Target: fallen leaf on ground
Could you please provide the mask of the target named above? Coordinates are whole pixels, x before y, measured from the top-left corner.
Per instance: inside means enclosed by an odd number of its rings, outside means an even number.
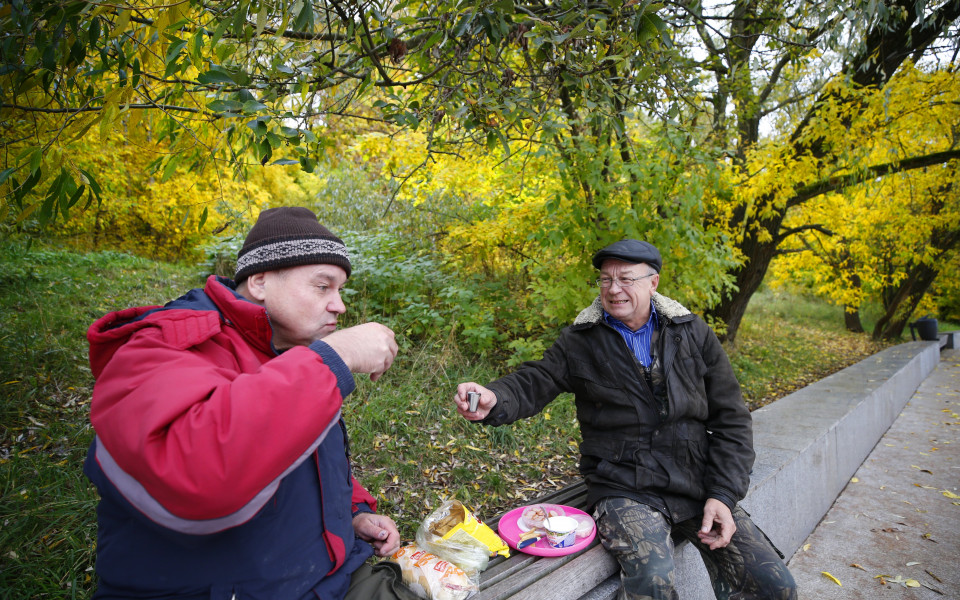
[[[909,578],[905,578],[901,575],[898,575],[894,578],[889,579],[890,583],[897,583],[904,587],[920,587],[920,584],[917,580]]]
[[[828,572],[824,571],[821,571],[822,575],[829,579],[838,585],[842,587],[842,583],[834,576]]]
[[[948,498],[955,499],[960,499],[960,496],[951,492],[947,490],[942,490],[941,493]]]
[[[855,563],[853,563],[848,566],[852,567],[857,568],[864,571],[868,571],[862,565]]]

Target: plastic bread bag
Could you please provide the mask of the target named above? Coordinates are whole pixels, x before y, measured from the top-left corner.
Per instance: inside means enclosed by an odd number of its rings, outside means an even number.
[[[463,504],[456,500],[448,500],[426,518],[421,524],[416,534],[416,542],[423,549],[455,564],[472,577],[476,577],[487,567],[490,556],[498,554],[509,557],[509,546],[491,529],[476,518]]]
[[[425,600],[463,600],[479,589],[477,579],[469,576],[457,566],[420,548],[417,544],[410,544],[402,547],[388,559],[400,566],[403,581],[416,595]]]

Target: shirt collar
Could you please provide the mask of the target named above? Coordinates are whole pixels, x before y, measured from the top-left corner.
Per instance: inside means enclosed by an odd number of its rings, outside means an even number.
[[[649,320],[635,332],[632,330],[621,321],[613,317],[605,310],[603,312],[604,318],[607,323],[616,328],[632,333],[638,333],[647,329],[654,328],[659,319],[657,313],[655,304],[651,300],[651,312]]]

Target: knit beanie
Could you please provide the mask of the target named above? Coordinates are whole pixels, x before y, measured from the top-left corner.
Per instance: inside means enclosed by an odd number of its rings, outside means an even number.
[[[252,274],[280,269],[293,266],[315,264],[332,264],[343,268],[349,277],[352,270],[346,246],[342,241],[320,223],[313,212],[303,207],[279,207],[262,211],[237,255],[237,269],[234,279],[238,284]]]

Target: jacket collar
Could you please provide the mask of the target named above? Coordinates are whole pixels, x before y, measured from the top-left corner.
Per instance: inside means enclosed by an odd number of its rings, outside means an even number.
[[[679,302],[655,292],[652,295],[652,301],[659,317],[670,320],[693,314]],[[574,321],[574,325],[584,325],[595,324],[603,321],[603,314],[604,312],[599,294],[590,306],[582,310]]]
[[[233,325],[250,344],[269,354],[275,354],[272,344],[272,330],[266,310],[261,306],[243,297],[236,292],[234,282],[226,278],[211,275],[207,280],[204,291],[220,312],[225,321]]]

